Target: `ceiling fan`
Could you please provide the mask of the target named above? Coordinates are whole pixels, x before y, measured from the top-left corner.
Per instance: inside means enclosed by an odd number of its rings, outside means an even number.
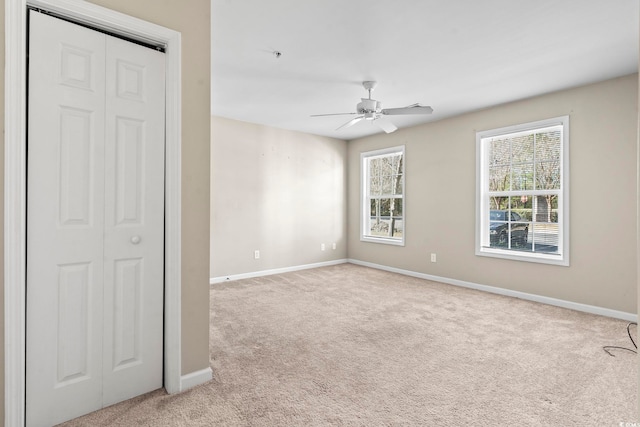
[[[395,115],[431,114],[434,110],[429,106],[423,106],[419,104],[414,104],[406,107],[385,109],[382,108],[382,103],[371,98],[371,93],[375,88],[378,82],[372,81],[363,81],[363,86],[368,92],[368,98],[361,98],[361,102],[356,105],[356,112],[311,115],[311,117],[315,117],[339,115],[359,115],[336,129],[337,130],[349,127],[364,119],[371,121],[377,125],[387,133],[394,132],[398,128],[382,116]]]

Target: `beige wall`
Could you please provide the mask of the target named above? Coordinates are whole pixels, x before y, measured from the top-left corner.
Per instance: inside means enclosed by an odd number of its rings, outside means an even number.
[[[389,135],[377,135],[349,142],[348,185],[348,254],[349,258],[442,277],[540,295],[637,314],[636,255],[636,154],[638,76],[632,75],[597,84],[542,96],[416,127],[401,130]],[[475,195],[476,165],[475,132],[554,117],[570,115],[570,188],[571,266],[564,267],[475,256]],[[359,152],[406,144],[406,247],[360,242],[359,237]],[[430,263],[429,253],[437,253],[437,263]]]
[[[153,0],[90,0],[93,3],[173,29],[182,33],[182,198],[182,375],[209,367],[208,336],[209,314],[208,297],[209,239],[207,231],[209,223],[210,71],[210,0],[164,0],[160,2]],[[0,0],[2,45],[0,77],[4,82],[4,19],[5,1]],[[4,85],[2,89],[0,108],[0,123],[4,131]],[[0,372],[0,396],[4,391],[4,375],[3,368]],[[0,182],[3,176],[4,157],[0,157]],[[2,400],[0,420],[4,420],[4,397]],[[3,352],[0,352],[0,359],[4,367]],[[0,153],[4,154],[4,144]],[[4,321],[4,312],[0,317]]]
[[[330,261],[346,258],[346,142],[339,140],[221,118],[213,116],[211,125],[212,135],[211,164],[211,252],[210,269],[212,279],[240,274]],[[254,250],[260,250],[260,259],[254,259]],[[320,251],[323,242],[327,250]],[[331,249],[335,241],[337,250]]]

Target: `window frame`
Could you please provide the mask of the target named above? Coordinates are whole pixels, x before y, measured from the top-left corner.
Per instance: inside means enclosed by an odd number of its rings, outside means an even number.
[[[476,231],[475,252],[477,256],[481,256],[565,266],[569,266],[570,260],[569,217],[569,146],[570,142],[569,131],[569,115],[499,128],[476,132]],[[513,197],[524,192],[530,193],[532,197],[537,193],[553,192],[558,194],[558,253],[530,252],[492,247],[486,241],[490,241],[489,232],[489,221],[488,188],[489,171],[487,149],[483,142],[491,138],[529,134],[542,129],[557,126],[561,126],[560,169],[561,178],[559,190],[511,190],[505,193],[514,192]]]
[[[364,152],[360,152],[360,179],[361,183],[360,190],[360,240],[364,242],[377,243],[399,246],[405,246],[406,228],[406,182],[405,178],[406,164],[405,145],[391,147]],[[371,200],[369,192],[370,178],[368,163],[369,159],[392,155],[395,154],[402,154],[402,171],[401,175],[402,193],[399,198],[402,202],[402,236],[398,238],[379,236],[375,236],[367,234],[368,222],[368,217],[370,217],[370,206]]]

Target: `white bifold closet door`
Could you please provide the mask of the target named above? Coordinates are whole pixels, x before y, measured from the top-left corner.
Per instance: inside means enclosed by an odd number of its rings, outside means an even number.
[[[26,419],[28,426],[50,426],[161,387],[163,374],[164,210],[165,68],[164,53],[31,10],[29,30],[27,210],[27,325]]]

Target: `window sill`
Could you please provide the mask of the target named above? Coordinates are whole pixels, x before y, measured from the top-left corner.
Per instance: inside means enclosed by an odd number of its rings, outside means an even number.
[[[385,244],[389,245],[398,246],[405,246],[404,240],[402,239],[397,239],[381,237],[361,236],[360,239],[362,242],[377,243]]]
[[[569,261],[568,254],[560,255],[562,254],[549,254],[541,253],[523,252],[484,247],[476,250],[476,255],[481,256],[504,259],[511,260],[546,264],[564,266],[569,266]]]

